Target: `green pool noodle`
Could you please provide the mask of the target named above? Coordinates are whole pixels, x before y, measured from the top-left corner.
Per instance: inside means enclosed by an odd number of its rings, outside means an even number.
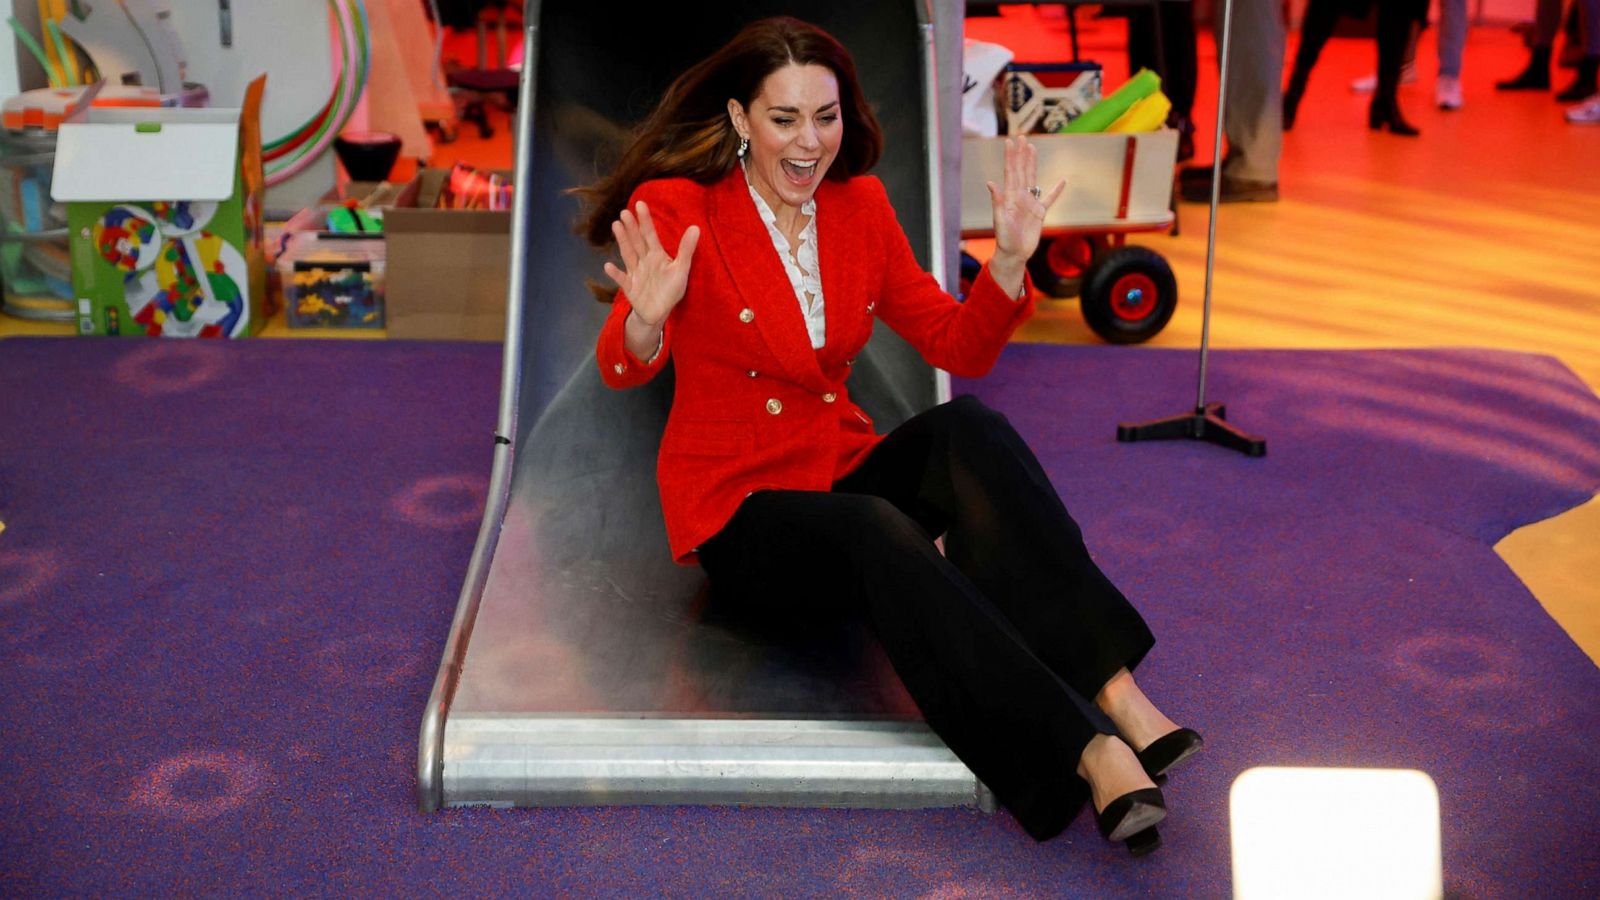
[[[1065,126],[1060,133],[1099,133],[1123,115],[1133,104],[1159,90],[1161,83],[1160,77],[1146,68],[1141,70],[1111,94]]]

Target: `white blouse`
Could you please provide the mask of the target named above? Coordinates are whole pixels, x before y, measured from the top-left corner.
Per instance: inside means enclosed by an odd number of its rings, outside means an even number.
[[[809,218],[798,236],[799,247],[792,246],[777,224],[775,215],[756,189],[749,183],[747,175],[747,186],[792,286],[804,318],[813,349],[820,349],[825,344],[825,325],[823,296],[818,264],[816,207],[814,199],[806,200],[800,211]]]

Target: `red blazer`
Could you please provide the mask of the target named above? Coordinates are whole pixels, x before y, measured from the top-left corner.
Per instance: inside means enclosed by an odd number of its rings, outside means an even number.
[[[738,167],[717,183],[706,186],[684,178],[642,183],[629,203],[647,202],[663,245],[673,251],[689,225],[702,228],[685,295],[665,322],[661,353],[648,365],[626,349],[623,324],[631,306],[620,292],[598,339],[597,356],[602,379],[613,388],[629,387],[649,381],[671,358],[676,360],[675,398],[659,449],[657,473],[669,543],[676,561],[693,565],[697,546],[721,530],[748,494],[761,489],[826,490],[860,463],[879,438],[869,417],[850,399],[846,383],[852,362],[871,336],[875,314],[916,348],[928,363],[967,378],[987,374],[1013,331],[1032,313],[1032,301],[1009,298],[984,269],[965,303],[955,302],[916,262],[880,181],[873,176],[823,182],[815,193],[820,274],[825,305],[825,347],[812,349],[799,303]]]

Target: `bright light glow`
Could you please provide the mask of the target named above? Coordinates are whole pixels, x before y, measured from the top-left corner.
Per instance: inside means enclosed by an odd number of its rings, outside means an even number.
[[[1234,897],[1240,900],[1303,898],[1365,898],[1369,900],[1436,900],[1443,895],[1438,792],[1430,776],[1415,770],[1258,767],[1246,771],[1233,782],[1230,798]]]

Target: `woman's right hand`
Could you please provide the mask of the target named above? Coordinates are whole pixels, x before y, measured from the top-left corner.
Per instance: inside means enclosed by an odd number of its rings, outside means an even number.
[[[641,200],[636,203],[636,213],[625,208],[611,226],[624,264],[621,268],[609,261],[604,264],[604,271],[626,295],[636,318],[653,331],[658,331],[670,312],[684,296],[693,255],[701,232],[698,226],[690,226],[683,234],[675,256],[669,255],[662,246],[646,203]]]

